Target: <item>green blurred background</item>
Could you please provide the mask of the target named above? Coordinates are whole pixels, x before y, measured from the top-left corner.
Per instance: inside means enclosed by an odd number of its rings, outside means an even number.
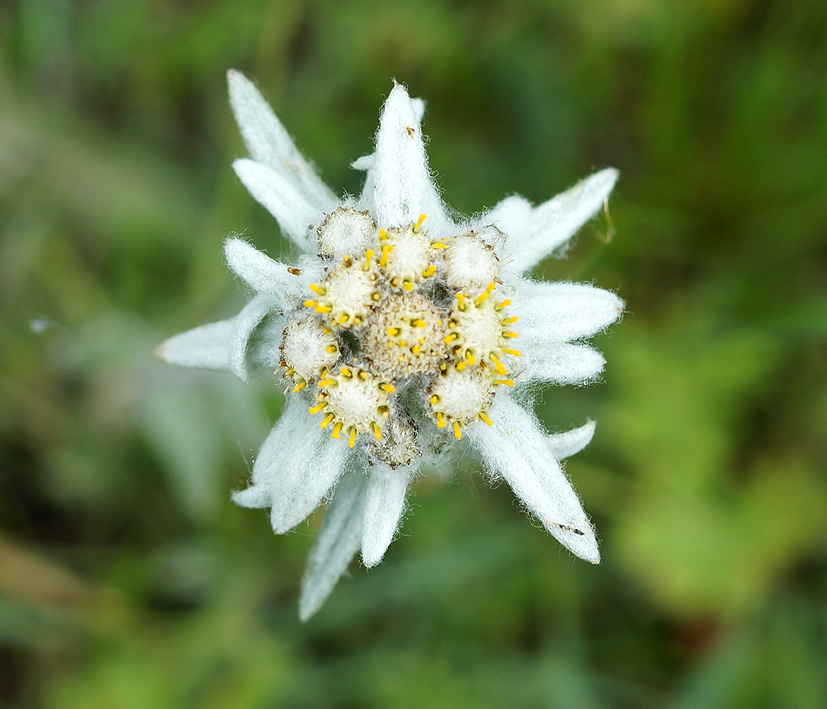
[[[213,0],[8,0],[0,6],[0,692],[8,707],[272,707],[827,707],[827,347],[827,6],[820,0],[634,0],[362,3]],[[370,150],[381,103],[395,77],[429,102],[425,125],[432,164],[449,203],[469,214],[515,191],[540,202],[600,166],[617,166],[622,174],[610,211],[584,228],[566,260],[546,260],[536,275],[590,281],[619,292],[629,305],[624,321],[596,340],[609,363],[601,386],[546,389],[538,411],[551,430],[599,420],[595,442],[566,466],[601,534],[604,563],[596,567],[575,559],[522,514],[506,484],[491,489],[470,463],[448,485],[425,478],[417,484],[403,531],[381,566],[369,572],[355,564],[322,611],[305,626],[296,619],[297,586],[320,516],[285,537],[272,536],[265,513],[234,508],[228,491],[243,487],[258,446],[282,405],[272,381],[244,385],[228,374],[178,370],[156,361],[152,349],[170,334],[234,313],[248,296],[222,264],[222,239],[235,230],[272,255],[288,254],[273,221],[235,179],[229,163],[245,153],[225,100],[225,70],[233,66],[252,76],[333,189],[359,192],[361,179],[348,162]]]

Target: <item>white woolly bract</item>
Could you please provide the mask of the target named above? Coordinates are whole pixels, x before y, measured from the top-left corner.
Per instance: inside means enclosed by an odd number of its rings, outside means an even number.
[[[370,468],[365,500],[362,542],[362,559],[365,566],[369,568],[380,562],[397,531],[404,510],[406,493],[411,479],[415,472],[415,466],[408,466],[392,469],[386,465],[379,463]]]

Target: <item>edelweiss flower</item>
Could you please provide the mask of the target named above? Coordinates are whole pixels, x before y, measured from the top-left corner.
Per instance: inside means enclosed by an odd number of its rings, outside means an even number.
[[[429,172],[420,124],[425,104],[395,84],[382,110],[375,151],[352,164],[367,173],[361,198],[337,200],[302,155],[258,91],[244,76],[231,70],[228,77],[232,109],[252,158],[236,160],[233,168],[253,196],[276,218],[283,232],[302,253],[295,267],[276,262],[238,238],[228,238],[224,251],[230,268],[257,293],[237,317],[203,326],[169,339],[158,352],[165,361],[184,366],[228,369],[245,381],[249,370],[261,369],[285,384],[285,409],[254,462],[251,487],[233,495],[238,505],[268,508],[275,533],[286,533],[332,495],[303,583],[299,614],[305,620],[321,606],[359,548],[367,568],[380,562],[401,521],[408,486],[423,465],[472,447],[478,451],[490,476],[505,479],[530,512],[569,550],[592,563],[600,562],[594,531],[558,461],[582,449],[592,438],[594,423],[562,434],[546,435],[532,414],[516,402],[534,383],[580,384],[598,376],[605,364],[601,354],[580,342],[617,320],[624,304],[613,294],[584,284],[534,282],[521,275],[559,248],[604,204],[618,176],[614,169],[599,171],[564,193],[536,207],[520,196],[508,197],[491,210],[469,219],[459,219],[445,208]]]

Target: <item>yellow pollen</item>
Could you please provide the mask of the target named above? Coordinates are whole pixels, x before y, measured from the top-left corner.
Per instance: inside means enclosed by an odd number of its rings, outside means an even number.
[[[354,316],[353,320],[353,324],[355,325],[359,325],[362,321],[362,318],[358,316]]]
[[[318,385],[321,389],[321,387],[329,386],[337,383],[336,382],[336,381],[332,379],[324,379],[319,382]]]
[[[411,291],[413,290],[413,283],[410,281],[406,280],[403,282],[403,286],[406,290]]]
[[[352,449],[355,445],[356,437],[356,433],[357,435],[356,429],[351,427],[350,429],[349,436],[348,446]]]
[[[403,347],[404,347],[407,345],[407,341],[405,340],[399,340],[398,342],[398,346]]]
[[[444,243],[438,242],[434,242],[436,243],[431,244],[431,247],[435,249],[444,249],[449,248]]]
[[[333,413],[329,413],[320,423],[319,425],[321,429],[323,429],[327,427],[333,419],[334,418],[334,414]]]
[[[327,404],[326,402],[322,402],[318,404],[309,408],[309,413],[314,414],[316,414],[324,408]]]
[[[336,345],[331,345],[327,347],[326,351],[331,354],[336,352],[338,348],[337,347]]]
[[[352,373],[350,369],[346,367],[342,367],[340,371],[344,376],[349,378],[352,377]]]
[[[463,361],[459,361],[455,366],[458,372],[459,371],[463,371],[466,367],[466,363]]]
[[[506,299],[497,304],[495,307],[496,310],[500,310],[506,307],[511,304],[511,300],[507,299]]]
[[[303,389],[306,385],[306,381],[302,381],[294,387],[293,392],[297,393]]]
[[[440,364],[440,370],[444,372],[447,370],[447,365],[445,364]]]
[[[347,314],[343,314],[339,317],[339,321],[342,325],[343,324],[347,323],[348,319],[348,315]]]
[[[463,293],[459,292],[456,295],[456,296],[460,310],[464,310],[465,305],[464,302],[465,297]]]
[[[387,263],[389,257],[389,253],[393,250],[393,245],[382,245],[382,255],[379,264],[380,267],[385,267]]]
[[[504,379],[502,380],[496,380],[495,379],[494,384],[500,384],[505,385],[510,387],[515,385],[512,379]]]
[[[376,440],[379,441],[381,440],[381,431],[379,427],[376,423],[373,423],[372,426]]]
[[[430,265],[429,265],[427,269],[422,273],[423,277],[427,279],[435,273],[437,269],[435,268],[437,267],[432,264]]]
[[[476,360],[472,353],[470,351],[466,353],[466,359],[469,365],[473,366],[476,362]]]
[[[365,264],[364,265],[364,269],[366,272],[369,268],[374,255],[373,249],[368,249],[366,252]]]
[[[388,407],[384,406],[379,408],[379,410],[382,416],[387,419],[389,418],[390,414]]]
[[[493,281],[487,286],[486,290],[475,299],[475,304],[479,305],[486,300],[494,289],[496,285]]]
[[[342,422],[337,422],[334,426],[331,436],[332,438],[339,439],[340,437],[340,432],[343,425]]]
[[[502,333],[503,337],[508,338],[516,338],[520,336],[516,332],[507,331]]]
[[[427,325],[423,319],[419,318],[411,321],[411,326],[419,328],[423,328]]]
[[[305,301],[304,302],[304,306],[307,307],[314,307],[318,306],[318,305],[317,301],[311,300],[307,300]]]
[[[496,369],[497,373],[501,375],[506,375],[507,371],[505,367],[495,355],[491,354],[490,353],[489,357],[494,364]]]
[[[418,219],[413,228],[413,232],[418,232],[422,224],[425,220],[427,217],[427,215],[423,213],[424,214],[420,214]]]
[[[493,421],[489,418],[487,414],[483,412],[479,413],[479,418],[483,421],[489,426],[493,425]]]
[[[383,228],[379,230],[379,238],[381,239],[385,239],[387,236],[387,231]]]
[[[455,436],[457,440],[460,440],[462,437],[460,426],[458,422],[454,422],[453,427],[453,431]]]
[[[501,324],[510,324],[518,321],[520,317],[516,316],[514,316],[503,320]]]
[[[290,366],[287,370],[287,374],[291,376],[293,375],[295,370],[291,367]]]
[[[399,329],[394,327],[390,327],[389,329],[388,327],[387,333],[389,336],[394,337],[399,334]]]
[[[444,428],[446,424],[445,418],[441,412],[437,412],[437,426],[440,428]]]
[[[371,299],[376,302],[378,302],[381,298],[380,294],[378,292],[374,292],[371,296]]]
[[[318,285],[312,282],[309,286],[310,289],[315,292],[321,295],[322,295],[326,294],[326,290]]]
[[[439,402],[439,397],[436,395],[432,395],[430,398],[430,402],[433,406],[434,405]]]
[[[363,370],[359,372],[357,376],[361,379],[366,381],[368,377],[368,373]]]
[[[411,348],[412,355],[413,354],[419,354],[421,351],[421,349],[417,346],[416,345]]]
[[[317,313],[327,313],[332,311],[332,307],[328,306],[316,305],[316,309],[315,307]]]
[[[459,336],[455,333],[451,333],[444,338],[444,342],[447,344],[450,344]]]
[[[353,260],[352,259],[349,255],[345,255],[343,259],[344,264],[348,267],[349,267],[353,264]]]
[[[380,387],[383,390],[388,393],[392,393],[396,390],[394,386],[390,384],[381,384]]]
[[[417,340],[420,345],[424,344],[425,340],[425,338],[423,337],[421,337]]]
[[[521,354],[518,350],[514,349],[507,349],[503,348],[502,351],[503,352],[510,355],[517,357],[521,356]]]

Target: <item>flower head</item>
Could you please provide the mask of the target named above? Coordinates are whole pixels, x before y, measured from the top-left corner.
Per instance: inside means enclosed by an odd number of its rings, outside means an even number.
[[[601,354],[579,342],[615,322],[624,304],[614,294],[583,284],[534,282],[521,275],[561,246],[605,203],[618,175],[614,169],[603,170],[536,208],[520,196],[510,196],[492,209],[470,219],[457,219],[444,207],[429,171],[420,126],[424,105],[396,83],[383,108],[374,152],[352,164],[367,174],[360,199],[337,200],[302,155],[256,89],[241,73],[229,72],[230,101],[251,158],[236,160],[234,169],[249,191],[274,217],[301,254],[293,267],[271,259],[241,239],[231,238],[224,244],[228,266],[257,293],[236,318],[202,326],[169,339],[158,351],[164,360],[184,366],[226,368],[245,380],[250,369],[262,370],[285,386],[286,406],[253,465],[251,486],[233,496],[240,506],[269,507],[274,532],[284,533],[302,521],[328,496],[330,503],[304,579],[299,613],[306,619],[320,607],[358,550],[366,567],[379,563],[394,536],[404,511],[407,488],[424,463],[475,448],[492,477],[504,477],[532,515],[569,550],[590,562],[600,562],[594,530],[558,461],[582,449],[592,439],[593,422],[563,434],[547,435],[518,396],[531,383],[581,384],[598,376],[605,364]]]

